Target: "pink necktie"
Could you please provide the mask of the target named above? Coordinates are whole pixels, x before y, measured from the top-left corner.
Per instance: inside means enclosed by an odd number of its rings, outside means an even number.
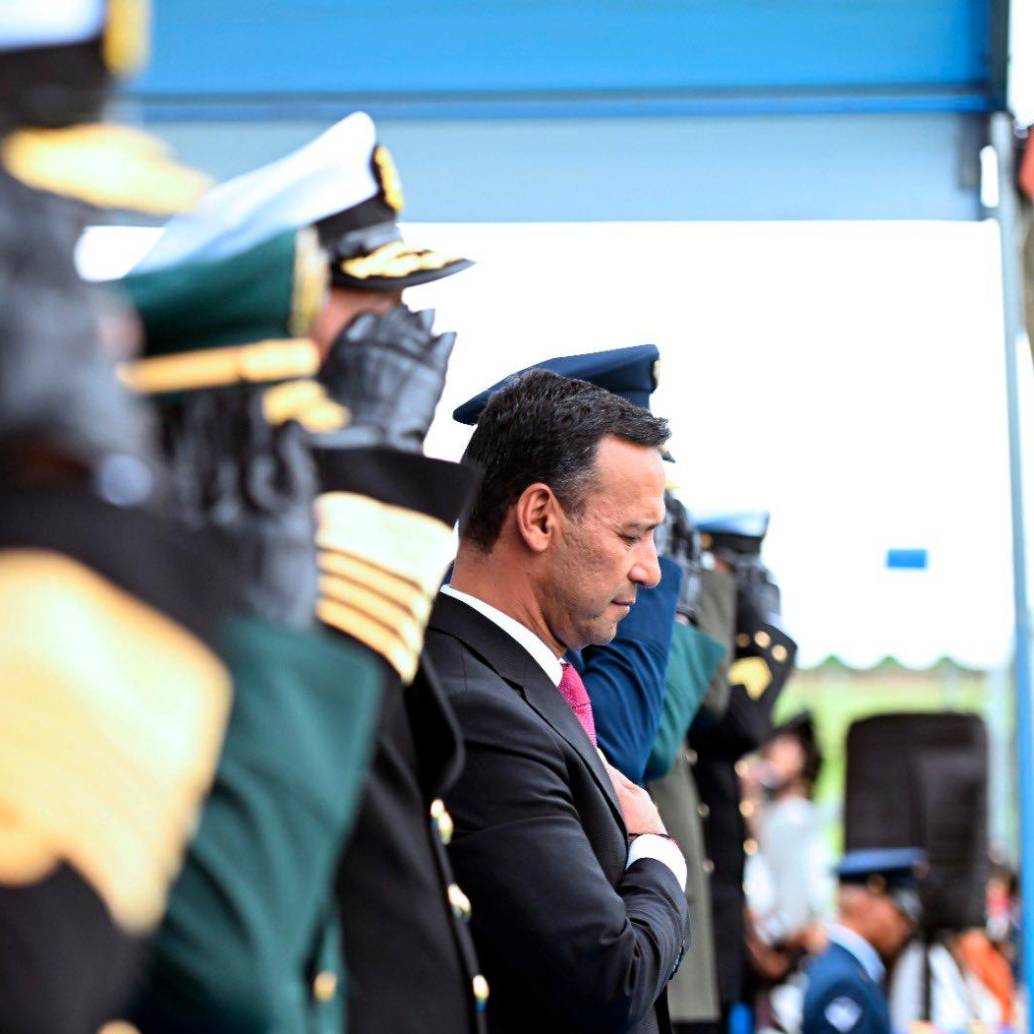
[[[558,688],[584,729],[594,746],[597,744],[597,740],[591,702],[580,674],[574,666],[564,662],[561,681]]]

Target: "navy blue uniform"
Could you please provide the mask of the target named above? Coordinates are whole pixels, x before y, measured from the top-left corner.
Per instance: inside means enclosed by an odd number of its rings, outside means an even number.
[[[682,573],[677,564],[665,558],[659,558],[662,576],[658,586],[638,589],[636,604],[617,627],[617,633],[612,643],[585,648],[580,655],[572,653],[569,658],[581,674],[591,700],[599,746],[611,764],[633,781],[642,783],[648,758],[656,738],[664,701],[667,670]]]
[[[851,951],[835,941],[808,969],[808,982],[803,1011],[802,1034],[890,1034],[891,1027],[886,996],[879,982],[882,975],[878,962],[867,966]]]

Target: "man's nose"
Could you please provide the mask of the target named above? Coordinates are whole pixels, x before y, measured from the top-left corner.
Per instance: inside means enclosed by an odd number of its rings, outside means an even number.
[[[630,580],[635,584],[648,588],[654,588],[661,580],[661,573],[653,536],[648,534],[643,541],[641,553],[629,574]]]

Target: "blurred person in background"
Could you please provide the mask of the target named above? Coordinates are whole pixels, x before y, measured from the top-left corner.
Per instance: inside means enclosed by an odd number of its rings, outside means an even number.
[[[807,1034],[890,1034],[891,1022],[885,987],[887,972],[912,937],[920,921],[919,872],[925,858],[921,851],[905,847],[849,851],[836,869],[839,885],[836,922],[829,927],[829,947],[807,968],[807,987],[804,999],[801,1032]]]
[[[825,948],[825,922],[832,910],[834,883],[822,814],[811,798],[823,763],[812,716],[807,710],[776,726],[744,778],[744,799],[751,809],[748,826],[759,845],[759,851],[747,859],[745,875],[748,910],[747,941],[754,976],[757,1023],[759,1027],[780,1026],[779,1005],[787,998],[777,987],[794,974],[805,954],[817,954]]]

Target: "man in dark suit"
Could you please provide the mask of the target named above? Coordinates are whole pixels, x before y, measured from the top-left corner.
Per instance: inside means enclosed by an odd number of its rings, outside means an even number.
[[[666,422],[596,386],[541,371],[524,375],[495,393],[482,414],[464,459],[485,471],[482,485],[463,528],[452,583],[442,591],[428,627],[426,651],[437,670],[463,733],[467,764],[447,799],[457,825],[450,856],[473,902],[471,929],[493,993],[487,1009],[490,1031],[667,1032],[665,986],[681,958],[687,935],[684,858],[665,830],[647,793],[606,765],[596,747],[591,705],[578,671],[560,660],[568,650],[611,641],[641,588],[658,584],[659,572],[652,532],[664,517],[664,472],[660,449],[669,436]]]

